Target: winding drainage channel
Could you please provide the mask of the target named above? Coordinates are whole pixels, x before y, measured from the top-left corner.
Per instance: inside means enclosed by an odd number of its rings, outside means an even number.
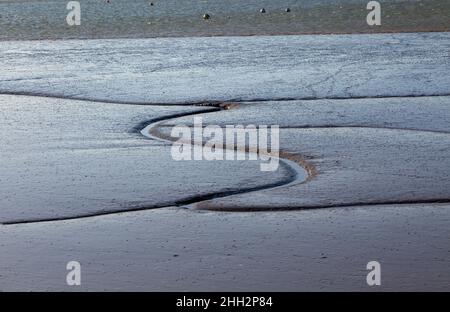
[[[50,218],[40,219],[11,221],[0,223],[3,225],[9,225],[35,223],[81,219],[121,213],[171,207],[176,206],[180,207],[198,203],[207,200],[263,190],[285,187],[296,184],[303,183],[312,177],[312,170],[307,170],[300,164],[287,158],[270,156],[278,159],[280,164],[288,171],[288,176],[284,180],[260,186],[250,187],[238,188],[221,192],[214,192],[207,194],[197,195],[193,195],[177,201],[169,202],[158,205],[148,206],[128,207],[125,209],[110,211],[97,212],[69,217]],[[159,125],[164,122],[178,118],[195,115],[199,115],[218,111],[227,110],[238,105],[235,104],[231,105],[221,104],[209,104],[209,109],[194,112],[174,114],[151,120],[134,128],[134,130],[139,132],[145,137],[149,139],[156,140],[172,144],[175,140],[168,137],[158,131]],[[248,154],[257,152],[245,151],[245,147],[237,147],[238,151]],[[197,106],[203,106],[198,103]]]
[[[3,225],[9,225],[70,220],[86,218],[137,211],[173,207],[184,207],[189,205],[198,204],[204,201],[219,198],[223,198],[228,196],[272,189],[283,188],[307,182],[316,175],[316,171],[313,165],[297,156],[280,151],[279,162],[289,173],[285,180],[260,186],[247,188],[238,188],[221,192],[214,192],[207,194],[195,195],[176,201],[164,203],[159,205],[147,206],[127,207],[126,209],[103,212],[98,212],[70,217],[26,220],[13,221],[1,223]],[[201,103],[179,104],[185,106],[205,106],[209,107],[200,111],[168,115],[145,122],[134,127],[134,132],[140,133],[146,138],[167,143],[172,143],[176,140],[166,135],[159,130],[162,123],[179,118],[188,116],[199,115],[231,109],[238,106],[237,102],[242,101],[233,101],[236,103],[209,102]],[[348,203],[340,205],[312,206],[308,206],[307,209],[326,208],[378,205],[401,204],[450,203],[450,198],[433,198],[429,199],[405,201],[369,202],[363,202]],[[327,126],[316,126],[294,127],[297,128],[382,128],[380,127],[327,125]],[[395,130],[431,132],[450,134],[445,131],[435,131],[412,129],[405,129],[395,128]],[[228,209],[224,211],[271,211],[266,209],[260,209],[259,208],[239,210]],[[276,209],[276,211],[291,210],[300,210],[305,208],[299,207],[290,207],[285,209]],[[238,151],[247,153],[257,153],[248,150],[244,147],[237,147]],[[140,104],[143,105],[152,105],[159,106],[159,104]],[[206,210],[216,210],[213,206]],[[83,99],[92,102],[96,102],[95,100],[91,100]],[[190,141],[185,144],[192,144]],[[49,96],[43,95],[47,97],[55,97]]]

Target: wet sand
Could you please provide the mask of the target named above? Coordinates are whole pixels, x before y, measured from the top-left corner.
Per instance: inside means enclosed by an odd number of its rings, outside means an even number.
[[[420,33],[416,34],[395,34],[304,36],[181,38],[106,40],[88,40],[3,42],[0,46],[0,60],[2,67],[0,74],[0,93],[38,95],[129,104],[194,104],[242,101],[333,98],[384,97],[440,95],[450,95],[449,61],[450,33]]]
[[[366,204],[366,205],[449,202],[448,186],[450,182],[449,172],[441,169],[449,167],[448,157],[450,142],[450,118],[447,112],[450,105],[450,97],[402,97],[392,98],[290,101],[242,103],[231,110],[202,114],[204,125],[225,125],[230,123],[246,125],[275,123],[280,126],[281,156],[297,160],[311,172],[306,184],[304,180],[279,188],[272,188],[201,202],[194,206],[202,209],[235,211],[280,210],[344,207]],[[183,117],[170,120],[160,125],[159,133],[166,137],[173,126],[180,124],[193,126],[192,117]]]
[[[1,226],[0,288],[5,291],[29,290],[66,291],[257,291],[448,291],[450,277],[448,268],[450,251],[448,242],[450,225],[449,205],[390,205],[276,213],[270,212],[240,213],[198,212],[176,208],[126,213],[79,220],[8,226]],[[373,260],[380,261],[382,268],[382,286],[369,288],[366,283],[366,263]],[[78,259],[82,267],[81,287],[66,286],[66,262]]]
[[[448,33],[416,34],[165,39],[3,42],[0,49],[4,69],[0,74],[1,154],[0,195],[0,290],[135,290],[218,291],[341,290],[449,290],[450,237],[449,174],[449,90]],[[170,142],[165,141],[173,124],[191,124],[193,114],[204,117],[205,124],[280,124],[282,151],[303,167],[310,176],[291,186],[289,165],[267,175],[259,170],[259,162],[174,162],[170,156]],[[366,263],[375,260],[382,264],[382,286],[374,288],[366,286]],[[82,287],[66,286],[66,263],[74,260],[82,263]],[[154,122],[155,137],[146,137],[140,132]],[[223,102],[232,103],[232,109],[222,110]]]
[[[145,210],[177,205],[218,194],[230,194],[282,183],[291,176],[288,168],[282,166],[277,172],[264,173],[259,170],[259,163],[245,161],[223,162],[178,162],[172,159],[170,152],[171,144],[146,138],[139,131],[154,120],[171,116],[211,110],[207,107],[181,106],[142,106],[67,100],[54,98],[0,95],[0,106],[2,110],[0,130],[3,134],[0,143],[3,147],[1,157],[2,165],[0,185],[0,223],[8,224],[79,218],[108,214],[120,211]],[[239,175],[230,176],[228,172],[239,172]]]

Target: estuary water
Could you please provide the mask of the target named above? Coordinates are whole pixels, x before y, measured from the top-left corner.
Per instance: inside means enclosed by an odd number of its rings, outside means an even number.
[[[201,36],[299,34],[397,32],[436,31],[449,31],[450,2],[443,0],[393,0],[382,4],[382,20],[380,26],[369,26],[366,21],[368,0],[251,0],[247,1],[229,0],[136,0],[132,1],[120,0],[80,0],[81,10],[81,26],[67,26],[66,17],[69,12],[66,7],[69,0],[0,0],[0,40],[55,39],[84,38],[125,38]],[[205,13],[210,18],[204,19]]]

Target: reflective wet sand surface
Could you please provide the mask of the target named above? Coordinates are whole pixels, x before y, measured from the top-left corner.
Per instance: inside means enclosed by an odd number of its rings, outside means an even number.
[[[450,184],[449,174],[450,118],[449,33],[434,33],[171,38],[103,40],[12,41],[16,39],[101,38],[173,36],[348,32],[373,32],[364,25],[367,11],[360,1],[346,1],[334,14],[330,1],[250,1],[243,5],[232,1],[158,2],[146,10],[143,2],[112,1],[108,4],[102,1],[82,1],[84,26],[75,30],[64,27],[65,1],[0,1],[0,26],[7,31],[1,33],[0,58],[0,146],[0,290],[80,290],[200,291],[403,290],[449,290]],[[172,127],[181,124],[192,126],[193,116],[202,117],[205,125],[280,125],[280,166],[276,172],[261,172],[258,161],[174,161],[170,155]],[[379,32],[445,30],[449,5],[442,1],[397,1],[383,7],[386,13]],[[382,264],[382,286],[370,288],[366,283],[366,263],[376,260]],[[82,268],[82,286],[69,288],[66,283],[66,263],[79,260]],[[208,21],[200,18],[205,10],[211,13]],[[262,5],[267,13],[258,13]]]

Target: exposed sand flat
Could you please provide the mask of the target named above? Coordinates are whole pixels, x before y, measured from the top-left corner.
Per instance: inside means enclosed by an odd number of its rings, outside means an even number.
[[[259,99],[270,100],[289,98],[337,98],[430,95],[440,95],[449,94],[450,77],[449,72],[450,33],[296,36],[144,39],[3,42],[0,46],[0,93],[50,94],[54,96],[140,103],[176,103]]]
[[[0,156],[1,165],[0,186],[0,223],[21,222],[80,217],[126,210],[147,209],[174,205],[180,202],[211,194],[233,192],[281,183],[290,177],[289,168],[281,166],[277,172],[260,172],[258,162],[239,161],[229,162],[213,162],[201,161],[179,162],[173,160],[170,153],[171,144],[161,141],[149,140],[139,132],[149,121],[166,116],[212,110],[206,107],[164,107],[125,105],[22,96],[0,95],[0,144],[2,148]]]
[[[419,290],[449,290],[450,272],[448,268],[450,253],[448,241],[450,234],[449,205],[405,205],[389,206],[331,209],[275,213],[271,212],[241,213],[195,212],[177,208],[127,213],[79,220],[8,226],[0,226],[0,289],[7,291],[16,290],[44,290],[85,291],[89,290],[192,291],[269,291],[354,290],[358,291]],[[72,260],[80,261],[82,268],[82,285],[78,287],[67,287],[65,264]],[[382,268],[382,286],[369,288],[366,283],[366,263],[373,260],[380,261]]]
[[[284,290],[288,291],[313,290],[448,290],[450,253],[448,246],[450,218],[448,204],[403,204],[295,211],[263,212],[210,212],[171,208],[112,214],[75,220],[9,225],[0,225],[1,275],[0,290],[127,290],[164,291],[177,290],[220,291]],[[425,192],[430,196],[442,190],[438,184],[447,188],[446,171],[440,176],[433,161],[444,163],[439,153],[446,153],[447,140],[445,116],[427,131],[413,130],[381,129],[369,115],[379,111],[390,99],[347,100],[354,110],[346,111],[348,126],[368,126],[364,123],[371,119],[373,128],[301,129],[301,120],[297,120],[294,128],[281,130],[289,132],[288,148],[292,153],[298,145],[306,152],[318,144],[325,153],[334,151],[328,160],[312,160],[318,169],[317,177],[300,186],[228,197],[211,202],[224,208],[239,201],[239,209],[246,210],[252,204],[262,202],[277,209],[276,199],[286,208],[288,200],[317,202],[324,199],[339,200],[346,196],[351,200],[370,193],[371,199],[384,194],[378,188],[384,183],[386,190],[398,191],[407,182],[419,184],[427,179],[436,188],[418,187],[417,192]],[[392,103],[387,125],[394,124],[399,128],[411,125],[426,128],[428,118],[446,107],[448,99],[440,97],[409,99],[395,99],[397,105]],[[251,123],[263,117],[265,110],[273,110],[273,102],[236,105],[232,110],[202,114],[204,121],[219,120],[225,124],[235,116],[248,115]],[[307,119],[318,127],[333,119],[335,105],[342,105],[341,101],[317,101],[314,114]],[[83,280],[81,288],[71,288],[65,285],[65,264],[73,259],[82,263]],[[382,288],[367,288],[365,264],[373,260],[379,261],[383,267]],[[429,166],[417,176],[404,179],[391,171],[398,170],[418,170],[414,155],[421,155],[422,148],[434,157],[426,159]],[[411,116],[403,100],[411,100],[412,106],[427,102],[415,120],[400,120],[403,114]],[[294,101],[286,105],[299,113],[316,101]],[[370,181],[360,182],[360,167],[377,169],[377,174],[369,172]],[[345,185],[345,180],[336,182],[342,175],[342,166],[352,165],[348,179],[353,183]],[[397,180],[377,183],[379,176],[390,174]],[[327,168],[333,157],[342,157],[333,170]],[[125,117],[123,108],[136,106],[108,105],[120,110],[121,118]],[[318,112],[326,112],[331,120],[324,120]],[[358,119],[356,112],[365,112],[367,117]],[[355,187],[367,193],[348,190]],[[180,118],[187,125],[190,117]],[[403,158],[408,151],[410,155],[406,162]],[[335,184],[343,188],[326,187]],[[383,157],[391,160],[383,164]],[[160,127],[163,132],[171,127]],[[370,153],[365,150],[370,142]],[[176,124],[172,118],[167,124]],[[295,144],[300,137],[302,145]],[[318,196],[321,187],[324,196]],[[339,149],[342,143],[347,149]],[[151,141],[150,146],[159,144]]]
[[[0,46],[0,94],[0,142],[0,290],[205,290],[292,290],[450,290],[450,203],[450,90],[449,33],[417,34],[172,39],[4,42]],[[203,125],[278,124],[281,128],[281,154],[305,168],[303,175],[293,177],[290,165],[284,161],[276,172],[261,172],[259,161],[172,161],[167,138],[173,125],[190,124],[194,115],[203,117]],[[366,263],[375,260],[382,264],[382,287],[369,288],[366,283]],[[82,262],[82,287],[66,286],[66,263],[73,260]],[[145,137],[139,132],[154,121],[153,136]],[[235,100],[230,110],[220,110],[219,101]]]
[[[254,124],[277,125],[282,129],[356,127],[427,131],[450,133],[450,118],[449,114],[450,96],[425,97],[405,97],[357,99],[332,99],[250,102],[244,102],[236,103],[230,110],[211,112],[201,115],[205,124],[226,125],[230,123],[244,125]],[[192,126],[192,115],[164,121],[161,125],[170,127],[181,124]]]
[[[450,168],[450,116],[448,112],[450,105],[450,97],[424,97],[423,98],[363,99],[276,102],[243,104],[231,110],[203,114],[203,125],[214,124],[281,124],[280,149],[288,155],[295,155],[315,168],[315,175],[308,182],[281,188],[269,189],[198,203],[195,207],[203,209],[243,211],[248,210],[316,208],[368,204],[430,202],[450,202],[450,172],[444,168]],[[192,124],[188,117],[168,121],[166,127],[161,127],[161,132],[167,132],[176,124]]]

